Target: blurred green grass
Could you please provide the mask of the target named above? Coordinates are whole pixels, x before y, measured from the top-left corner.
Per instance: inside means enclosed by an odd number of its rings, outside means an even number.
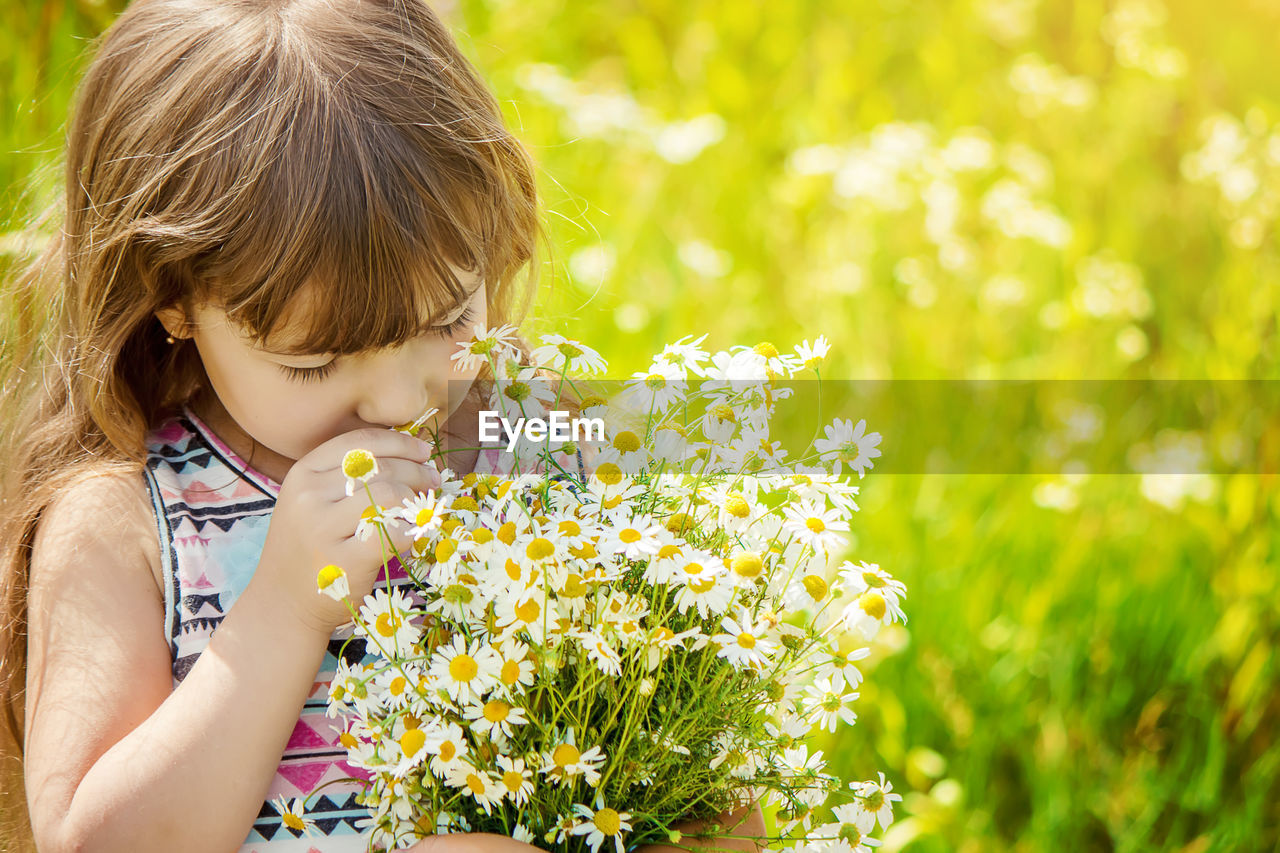
[[[435,4],[493,86],[513,127],[537,159],[554,248],[535,328],[578,336],[600,349],[619,373],[644,368],[647,354],[681,335],[709,332],[708,347],[770,340],[783,347],[823,332],[837,345],[826,376],[867,378],[1277,378],[1280,68],[1273,60],[1280,7],[1259,0],[1047,3],[1028,0],[799,2],[471,0]],[[877,642],[852,733],[825,744],[827,758],[851,779],[883,770],[905,798],[884,849],[918,851],[1271,850],[1280,845],[1280,626],[1277,558],[1280,506],[1274,477],[1240,472],[1172,482],[1087,473],[1088,444],[1071,448],[1083,473],[1063,476],[871,475],[863,482],[854,558],[877,562],[908,583],[908,625]],[[10,3],[0,45],[4,259],[16,258],[15,230],[53,191],[52,163],[80,50],[120,7],[120,2]],[[957,413],[956,434],[988,428],[979,413]],[[1219,434],[1201,436],[1211,458],[1231,455]]]

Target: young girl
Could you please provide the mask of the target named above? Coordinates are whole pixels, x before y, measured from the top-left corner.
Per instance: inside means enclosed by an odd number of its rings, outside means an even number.
[[[536,282],[531,262],[539,233],[533,164],[503,124],[497,102],[434,14],[418,0],[136,0],[104,36],[80,87],[67,138],[65,222],[12,300],[21,336],[5,355],[15,380],[5,393],[28,397],[5,428],[0,688],[16,762],[4,814],[41,853],[109,851],[338,853],[365,850],[367,818],[336,722],[325,715],[328,686],[350,631],[346,607],[316,593],[316,570],[328,562],[345,567],[357,602],[377,584],[406,581],[395,560],[386,578],[379,542],[353,536],[368,497],[346,495],[340,461],[347,450],[363,446],[380,459],[371,493],[387,507],[440,484],[424,442],[396,429],[434,409],[449,467],[460,473],[485,467],[474,451],[485,373],[454,373],[449,356],[474,327],[520,320]],[[529,850],[511,838],[458,834],[421,841],[416,850]],[[402,529],[391,536],[398,554],[411,546]],[[57,309],[43,328],[37,312],[47,304]]]

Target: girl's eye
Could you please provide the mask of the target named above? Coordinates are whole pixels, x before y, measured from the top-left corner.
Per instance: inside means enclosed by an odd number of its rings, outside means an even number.
[[[456,335],[467,323],[473,319],[473,312],[469,305],[461,315],[448,325],[443,326],[433,327],[432,332],[442,337],[450,338]]]
[[[291,379],[302,382],[317,381],[326,377],[336,368],[336,359],[321,366],[313,368],[301,368],[285,365],[278,365],[286,374]]]

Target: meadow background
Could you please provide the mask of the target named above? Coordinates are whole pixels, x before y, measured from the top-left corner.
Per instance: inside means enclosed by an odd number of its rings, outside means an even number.
[[[712,348],[770,339],[782,349],[823,332],[836,345],[826,376],[879,379],[1276,379],[1280,265],[1275,230],[1280,211],[1280,6],[1267,1],[795,0],[771,3],[713,0],[462,0],[435,4],[498,94],[511,125],[536,157],[555,255],[545,263],[543,307],[531,329],[572,334],[599,348],[619,375],[641,369],[664,342],[704,331]],[[1280,437],[1274,411],[1246,449],[1226,425],[1168,435],[1151,452],[1185,453],[1224,473],[1162,477],[1090,472],[1090,448],[1107,413],[1065,410],[1057,450],[1062,474],[871,474],[863,481],[853,557],[879,563],[908,584],[907,623],[878,637],[851,733],[823,744],[831,763],[852,779],[883,770],[904,798],[883,849],[913,851],[1275,850],[1280,843],[1280,602],[1276,480],[1239,459],[1277,459]],[[7,1],[0,36],[0,265],[17,261],[23,219],[51,196],[62,120],[83,49],[124,4],[114,0]],[[978,412],[957,412],[949,423],[960,442],[992,426]]]

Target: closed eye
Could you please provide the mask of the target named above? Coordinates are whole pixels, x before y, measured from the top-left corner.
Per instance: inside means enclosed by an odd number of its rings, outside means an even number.
[[[472,309],[469,305],[458,318],[446,325],[431,328],[432,333],[445,338],[450,338],[456,335],[469,322],[473,319],[473,313]]]
[[[327,377],[336,367],[337,358],[321,366],[312,368],[302,368],[286,365],[278,365],[290,379],[302,382],[317,381]]]

